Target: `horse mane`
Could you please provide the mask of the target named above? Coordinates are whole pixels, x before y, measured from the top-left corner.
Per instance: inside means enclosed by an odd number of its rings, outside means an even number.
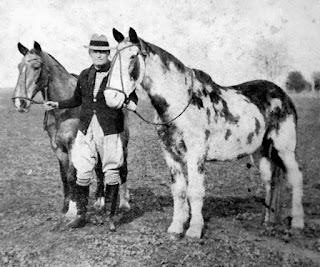
[[[144,47],[147,53],[152,53],[158,55],[163,63],[166,67],[168,70],[169,68],[169,64],[172,63],[174,64],[179,71],[184,72],[186,71],[187,67],[178,59],[170,53],[163,49],[155,45],[145,41],[144,40],[140,38],[141,45]]]
[[[47,53],[49,57],[51,57],[55,62],[56,63],[63,69],[68,73],[69,73],[66,69],[58,60],[54,58],[51,54]]]

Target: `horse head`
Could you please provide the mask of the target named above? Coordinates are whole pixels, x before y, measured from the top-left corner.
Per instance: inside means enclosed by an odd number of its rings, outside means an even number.
[[[116,48],[116,52],[112,60],[111,64],[110,73],[107,85],[107,89],[122,91],[125,95],[127,97],[141,84],[144,77],[145,70],[144,55],[143,45],[141,39],[137,35],[134,29],[130,28],[129,33],[129,37],[125,38],[120,32],[113,28],[113,35],[118,44]]]
[[[16,108],[19,112],[28,112],[33,98],[39,91],[43,91],[46,86],[48,86],[49,80],[50,78],[49,71],[45,65],[42,56],[42,50],[40,45],[35,40],[34,44],[34,48],[30,50],[24,46],[19,42],[18,45],[18,49],[23,56],[24,56],[22,60],[18,65],[19,73],[17,84],[14,91],[13,98],[14,104]]]

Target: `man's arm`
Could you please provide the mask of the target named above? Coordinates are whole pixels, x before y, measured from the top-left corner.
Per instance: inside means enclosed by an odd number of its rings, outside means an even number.
[[[52,101],[47,101],[44,103],[44,107],[46,110],[50,110],[58,108],[60,109],[67,108],[72,108],[80,106],[82,103],[82,94],[79,79],[78,79],[76,88],[75,89],[74,94],[71,98],[64,100],[56,102]]]

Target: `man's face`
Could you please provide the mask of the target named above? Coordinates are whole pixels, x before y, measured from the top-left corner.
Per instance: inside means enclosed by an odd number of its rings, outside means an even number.
[[[96,66],[100,66],[106,64],[108,61],[108,57],[110,52],[108,50],[104,51],[100,50],[94,50],[90,49],[89,52],[89,54],[92,59],[94,65]]]

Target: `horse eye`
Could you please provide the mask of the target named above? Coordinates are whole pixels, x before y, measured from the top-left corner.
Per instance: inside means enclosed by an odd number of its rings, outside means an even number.
[[[131,60],[135,58],[137,56],[133,55],[130,57]]]

